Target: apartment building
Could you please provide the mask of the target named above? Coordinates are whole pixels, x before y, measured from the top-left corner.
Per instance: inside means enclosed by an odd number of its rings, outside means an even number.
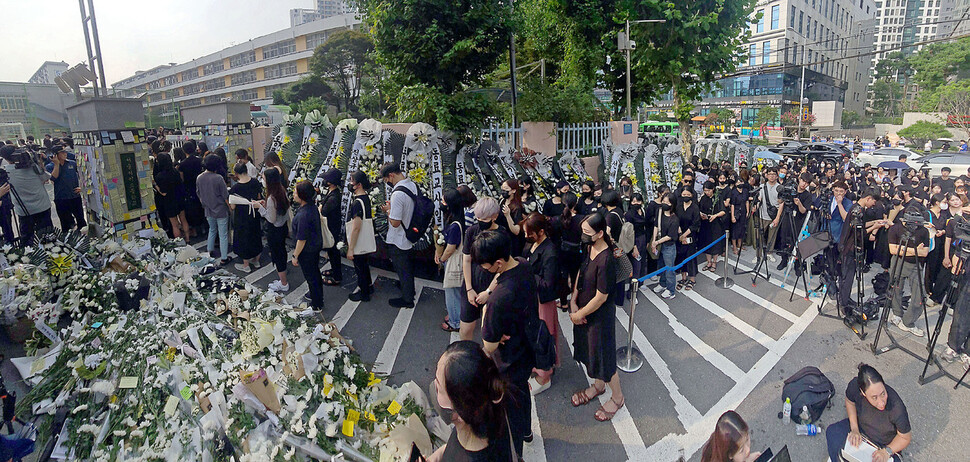
[[[299,8],[290,10],[290,17],[291,27],[313,21],[335,16],[355,13],[355,9],[343,0],[316,0],[316,9],[305,9]]]
[[[27,82],[29,83],[54,85],[54,78],[59,76],[64,72],[68,70],[70,66],[65,62],[45,61]]]

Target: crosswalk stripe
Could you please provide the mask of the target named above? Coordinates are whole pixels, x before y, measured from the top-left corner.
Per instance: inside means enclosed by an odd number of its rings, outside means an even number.
[[[544,441],[542,437],[541,427],[537,411],[536,399],[532,395],[532,402],[531,411],[532,417],[531,421],[532,425],[533,441],[524,445],[523,450],[523,460],[531,462],[545,462],[547,459],[544,445]]]
[[[646,457],[646,447],[627,406],[623,406],[614,416],[611,422],[624,448],[628,460],[634,461],[653,460]],[[572,355],[573,349],[573,325],[567,314],[557,310],[562,333],[564,337]],[[611,392],[599,396],[600,403],[605,405],[612,396]],[[586,375],[584,367],[580,364],[589,385],[593,384],[595,380]]]
[[[764,333],[714,303],[691,290],[682,292],[686,296],[705,309],[716,316],[722,319],[737,330],[754,340],[763,346],[770,349],[774,345],[774,340]]]
[[[285,301],[292,305],[297,306],[302,302],[302,297],[308,293],[308,284],[305,280],[301,285],[296,288],[289,294],[285,297]],[[330,268],[330,263],[328,260],[321,269],[322,272]]]
[[[795,323],[799,318],[798,316],[759,296],[747,290],[735,283],[730,289],[744,298],[767,309],[773,313],[783,318],[792,323]],[[701,272],[699,273],[713,280],[718,278],[706,272]]]
[[[647,363],[667,389],[672,400],[679,419],[685,429],[703,417],[699,412],[680,391],[668,366],[643,333],[634,323],[634,342],[643,355]],[[616,316],[621,325],[629,322],[629,313],[622,307],[617,307]]]
[[[672,328],[673,332],[686,342],[703,358],[735,382],[739,382],[744,375],[744,373],[740,368],[715,349],[702,340],[688,328],[677,320],[670,310],[668,305],[648,288],[644,287],[640,291],[645,294],[649,301],[668,319],[668,323]]]
[[[768,282],[780,289],[787,290],[790,294],[791,290],[790,288],[782,288],[780,283],[775,281],[781,281],[777,275],[772,275],[771,279]],[[807,297],[805,291],[797,287],[794,288],[794,293],[803,298]],[[738,266],[739,269],[747,271],[751,271],[753,268],[745,263],[741,262]],[[744,276],[749,278],[753,276],[753,274],[746,275],[734,276],[733,277],[737,283],[739,276],[742,282],[744,281]]]
[[[388,375],[392,372],[394,364],[413,317],[415,308],[401,308],[399,311],[380,351],[375,359],[373,371],[375,374]],[[416,301],[420,299],[420,295],[423,288],[420,284],[416,284],[416,294],[418,294]]]
[[[250,283],[256,283],[264,277],[275,271],[275,265],[271,262],[256,270],[246,275],[245,279]]]
[[[338,331],[343,329],[355,313],[361,302],[359,301],[352,301],[348,299],[333,317],[332,321],[337,327]],[[372,284],[378,275],[372,273]]]

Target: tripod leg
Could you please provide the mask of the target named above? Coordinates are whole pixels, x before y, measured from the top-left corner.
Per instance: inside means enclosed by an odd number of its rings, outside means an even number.
[[[940,316],[936,324],[934,332],[930,337],[930,341],[928,349],[928,354],[921,374],[919,379],[922,384],[930,364],[933,359],[935,347],[938,341],[944,321],[947,309],[947,305],[943,305],[940,310]]]

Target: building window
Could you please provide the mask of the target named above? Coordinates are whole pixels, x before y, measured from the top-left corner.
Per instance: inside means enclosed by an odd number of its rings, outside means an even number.
[[[779,26],[779,21],[780,9],[779,5],[771,5],[771,11],[770,24],[771,30],[776,30]]]
[[[764,43],[763,41],[762,60],[762,64],[769,64],[770,60],[770,43],[769,41],[765,41]]]
[[[203,75],[207,76],[224,70],[224,64],[222,60],[220,60],[207,64],[203,66]]]
[[[320,45],[326,42],[329,36],[329,31],[324,31],[307,35],[306,38],[307,46],[307,50],[314,50]]]
[[[293,75],[297,73],[297,67],[295,62],[291,62],[272,66],[268,66],[264,68],[264,79],[266,80],[278,78]]]
[[[217,78],[215,79],[209,80],[203,83],[203,91],[210,91],[223,88],[225,87],[225,78]]]
[[[249,102],[258,99],[258,93],[257,89],[251,89],[247,90],[233,92],[231,96],[234,101]]]
[[[795,28],[795,24],[796,10],[795,6],[791,6],[790,8],[790,12],[789,17],[790,17],[789,26],[793,29]]]
[[[177,75],[171,75],[173,76],[168,76],[164,78],[163,86],[170,86],[174,85],[178,83]]]
[[[749,66],[753,66],[756,65],[757,61],[756,53],[757,49],[755,44],[750,44],[749,51]]]
[[[798,30],[797,28],[799,34],[803,34],[803,28],[804,12],[800,11],[799,10],[798,28]]]
[[[240,85],[251,82],[256,81],[256,70],[251,70],[234,74],[231,77],[231,85],[235,86]]]
[[[760,33],[764,32],[765,19],[764,14],[765,16],[765,10],[763,9],[759,9],[761,10],[757,10],[758,18],[758,20],[756,28],[756,33]]]
[[[251,51],[244,52],[230,57],[230,68],[234,68],[242,66],[256,61],[255,51],[251,50]]]
[[[263,47],[262,51],[264,60],[273,58],[279,56],[281,56],[295,52],[295,39],[288,39]]]
[[[198,72],[198,67],[193,68],[182,72],[182,80],[183,82],[195,79],[199,77]]]

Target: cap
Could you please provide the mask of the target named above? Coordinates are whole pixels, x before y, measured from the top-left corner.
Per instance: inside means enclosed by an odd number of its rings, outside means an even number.
[[[561,180],[556,184],[555,188],[558,190],[570,185],[565,180]]]
[[[323,178],[327,183],[335,185],[339,185],[342,175],[339,169],[331,168],[324,174]]]

